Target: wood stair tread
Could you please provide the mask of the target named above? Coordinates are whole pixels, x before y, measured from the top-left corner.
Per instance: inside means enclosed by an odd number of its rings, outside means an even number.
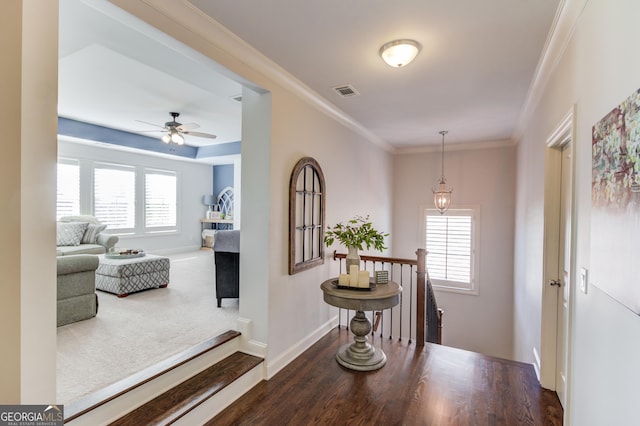
[[[115,421],[111,425],[171,424],[178,419],[223,389],[237,379],[261,363],[264,359],[240,352],[235,353],[162,394]]]
[[[241,335],[238,331],[230,330],[219,335],[155,365],[149,367],[131,376],[119,381],[81,399],[65,405],[65,422],[70,421],[142,385],[194,359],[231,341]]]

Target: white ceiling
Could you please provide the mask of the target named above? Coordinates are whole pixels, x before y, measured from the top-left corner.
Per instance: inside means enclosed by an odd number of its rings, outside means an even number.
[[[189,0],[196,6],[282,67],[377,136],[397,149],[437,145],[441,142],[440,130],[449,130],[446,144],[505,141],[512,138],[535,71],[558,7],[559,0],[331,0],[319,2],[292,0],[249,1]],[[230,98],[241,93],[241,85],[222,75],[219,66],[154,29],[141,24],[97,0],[87,2],[107,11],[115,20],[77,0],[61,0],[60,51],[60,115],[124,130],[153,130],[135,119],[160,124],[170,120],[169,111],[181,112],[182,123],[195,122],[201,125],[200,131],[217,134],[216,143],[240,140],[240,104]],[[414,62],[403,68],[391,68],[377,55],[381,45],[396,38],[412,38],[422,44],[422,50]],[[351,85],[361,94],[346,98],[340,97],[332,88],[345,84]],[[188,143],[195,146],[211,143],[208,139],[188,138]]]
[[[172,120],[169,111],[180,112],[179,122],[200,124],[196,131],[218,135],[216,140],[187,136],[186,143],[193,146],[200,146],[241,141],[241,103],[231,98],[241,94],[242,88],[240,84],[221,74],[219,65],[103,1],[62,0],[60,4],[59,88],[58,111],[61,116],[126,131],[141,132],[146,135],[161,138],[160,128],[139,121],[160,125]]]

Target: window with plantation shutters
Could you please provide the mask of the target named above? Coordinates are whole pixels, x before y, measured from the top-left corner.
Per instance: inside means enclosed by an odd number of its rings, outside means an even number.
[[[162,230],[175,229],[177,221],[177,181],[175,172],[161,171],[153,171],[147,170],[145,173],[145,228],[153,228],[158,231]]]
[[[132,231],[135,227],[135,214],[136,210],[135,195],[135,169],[123,166],[107,165],[96,165],[94,169],[94,214],[98,220],[107,225],[109,230]]]
[[[477,294],[477,286],[474,278],[476,259],[475,246],[476,232],[477,209],[450,209],[442,216],[437,210],[426,208],[424,212],[424,235],[425,247],[428,253],[427,258],[427,267],[433,286],[453,291],[470,292]]]
[[[57,163],[57,191],[56,220],[60,219],[63,216],[80,215],[80,167],[77,161],[62,160]]]
[[[117,235],[146,235],[162,233],[179,233],[180,214],[178,208],[179,198],[179,172],[174,170],[147,168],[143,166],[101,162],[83,158],[59,158],[57,166],[57,219],[63,216],[76,215],[92,215],[107,226],[106,232]]]

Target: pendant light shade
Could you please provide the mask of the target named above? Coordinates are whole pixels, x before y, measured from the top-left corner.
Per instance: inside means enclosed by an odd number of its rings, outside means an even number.
[[[451,203],[451,196],[453,189],[448,188],[447,184],[445,179],[441,179],[437,190],[433,189],[434,197],[434,204],[437,210],[443,215],[449,208]]]
[[[434,202],[435,208],[441,213],[439,214],[443,214],[449,209],[451,202],[451,195],[454,189],[447,185],[446,179],[444,175],[444,137],[449,131],[441,131],[439,132],[442,136],[442,151],[441,176],[438,183],[437,188],[433,188],[432,190],[434,197]]]
[[[391,41],[385,44],[381,47],[379,53],[383,60],[390,66],[398,68],[408,65],[418,54],[421,48],[420,44],[414,40],[404,39]]]

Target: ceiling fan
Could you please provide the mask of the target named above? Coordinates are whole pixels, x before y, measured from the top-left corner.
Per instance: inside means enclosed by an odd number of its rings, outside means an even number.
[[[181,113],[175,112],[168,113],[172,116],[172,121],[165,122],[164,126],[139,120],[136,121],[161,128],[161,130],[152,130],[146,132],[161,132],[165,133],[161,138],[164,143],[174,143],[178,145],[183,145],[185,141],[184,135],[187,135],[205,138],[215,139],[216,135],[200,132],[191,131],[200,127],[197,123],[189,123],[183,124],[176,121],[180,114]]]

